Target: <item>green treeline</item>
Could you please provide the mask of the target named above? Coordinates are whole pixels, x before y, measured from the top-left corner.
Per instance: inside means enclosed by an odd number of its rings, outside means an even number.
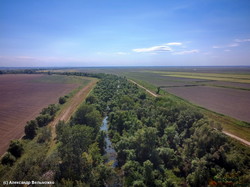
[[[218,124],[208,120],[197,110],[183,101],[169,96],[155,98],[148,95],[134,84],[129,82],[126,78],[113,75],[100,74],[95,76],[101,78],[91,93],[73,115],[69,122],[60,121],[57,125],[55,131],[56,135],[55,144],[50,138],[51,128],[46,127],[47,119],[52,120],[57,110],[51,106],[47,107],[35,120],[28,122],[27,127],[26,140],[12,142],[7,154],[9,160],[6,162],[3,157],[0,167],[0,179],[16,181],[55,181],[56,186],[87,186],[96,187],[109,185],[124,186],[186,186],[206,186],[210,184],[221,184],[245,185],[250,183],[250,155],[248,149],[234,143],[221,132]],[[118,168],[112,168],[112,163],[106,163],[104,147],[106,134],[100,130],[103,118],[108,114],[109,136],[117,153]]]
[[[56,113],[59,109],[58,105],[52,104],[45,108],[44,108],[38,117],[34,120],[29,121],[25,127],[24,132],[25,130],[25,137],[23,138],[32,139],[36,136],[38,127],[40,127],[47,126],[49,122],[51,122],[54,118]]]
[[[114,145],[118,155],[118,162],[124,173],[124,186],[177,186],[181,185],[200,186],[205,186],[212,182],[222,183],[245,184],[250,184],[250,157],[249,152],[235,145],[222,133],[214,128],[214,123],[206,120],[196,109],[191,107],[180,101],[169,97],[153,98],[148,96],[135,85],[129,82],[124,78],[113,76],[108,76],[101,80],[95,89],[94,94],[98,100],[98,107],[104,112],[108,105],[109,127],[109,135]]]
[[[66,72],[68,71],[62,72],[54,72],[54,70],[58,70],[58,69],[46,69],[42,68],[32,69],[21,69],[23,68],[17,69],[6,69],[8,68],[0,70],[0,75],[5,74],[46,74],[50,75],[55,74],[71,76],[83,76],[96,78],[100,78],[100,79],[106,76],[104,73],[97,73],[79,72]],[[68,69],[66,68],[59,68],[59,69],[64,70]],[[44,71],[45,69],[46,71]],[[48,71],[46,70],[50,70]]]

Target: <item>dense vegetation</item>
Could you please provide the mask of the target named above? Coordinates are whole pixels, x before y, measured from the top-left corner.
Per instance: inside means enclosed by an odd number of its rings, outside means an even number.
[[[59,142],[58,151],[59,157],[61,161],[56,172],[56,180],[61,183],[65,183],[65,179],[67,182],[67,184],[84,185],[91,184],[91,186],[102,186],[104,181],[108,179],[112,173],[112,169],[105,165],[101,152],[102,147],[99,146],[103,144],[104,138],[99,131],[102,122],[102,118],[100,112],[96,110],[94,106],[87,104],[83,104],[77,111],[74,116],[71,120],[69,124],[65,124],[64,122],[60,122],[57,126],[57,134]]]
[[[54,116],[54,110],[50,107],[43,111],[37,119],[28,123],[32,133],[26,133],[27,138],[24,143],[17,141],[12,142],[7,154],[8,162],[3,157],[0,171],[0,177],[4,180],[48,180],[55,181],[58,186],[104,186],[108,184],[114,184],[113,179],[119,175],[122,179],[122,183],[115,185],[132,186],[178,186],[182,185],[197,186],[205,186],[213,183],[243,185],[250,183],[250,157],[249,150],[232,142],[220,132],[220,125],[208,120],[193,107],[186,105],[183,101],[166,96],[155,98],[148,95],[142,90],[122,77],[102,74],[95,76],[101,78],[92,92],[86,99],[85,103],[81,105],[68,123],[62,121],[56,126],[57,142],[52,149],[48,139],[43,140],[41,136],[49,135],[50,131],[42,122],[48,123],[43,116]],[[108,114],[109,126],[109,135],[116,150],[119,170],[114,170],[106,160],[104,154],[105,144],[104,140],[105,134],[100,129],[102,118]],[[121,172],[115,175],[115,171]]]
[[[204,119],[203,115],[183,102],[166,97],[158,98],[153,98],[146,95],[135,86],[127,81],[126,79],[113,76],[108,76],[100,82],[94,91],[99,104],[98,107],[103,111],[108,105],[109,113],[109,123],[110,121],[109,133],[118,155],[118,161],[124,172],[124,186],[172,186],[184,184],[188,184],[192,186],[199,186],[208,185],[209,182],[243,184],[249,184],[250,173],[249,154],[246,150],[240,148],[233,144],[219,131],[220,125]]]

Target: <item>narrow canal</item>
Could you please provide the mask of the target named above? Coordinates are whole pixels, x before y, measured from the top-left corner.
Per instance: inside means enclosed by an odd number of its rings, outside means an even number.
[[[105,155],[107,158],[107,162],[108,162],[112,161],[113,163],[113,167],[114,169],[117,165],[118,164],[117,159],[117,154],[115,150],[112,145],[111,141],[108,135],[108,117],[106,116],[103,121],[100,130],[104,131],[106,133],[105,140],[106,147],[105,148]]]

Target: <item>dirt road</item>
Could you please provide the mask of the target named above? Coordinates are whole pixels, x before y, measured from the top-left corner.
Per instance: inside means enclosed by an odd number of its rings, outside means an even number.
[[[241,138],[230,133],[226,131],[222,131],[222,133],[226,134],[226,135],[231,137],[232,138],[233,138],[239,141],[245,145],[250,146],[250,142]],[[145,91],[146,91],[152,95],[152,96],[157,97],[160,95],[157,95],[152,92],[144,87],[140,85],[134,81],[132,80],[128,80],[131,82],[137,85],[141,88],[145,89]]]
[[[147,89],[139,84],[132,80],[128,80],[131,82],[135,84],[146,91],[147,92],[151,95],[155,97],[156,97],[160,96],[156,94]]]
[[[49,147],[53,147],[55,143],[56,133],[56,126],[60,120],[63,121],[67,122],[77,109],[82,102],[87,96],[90,92],[96,83],[98,81],[93,79],[88,85],[83,88],[75,95],[70,99],[66,105],[61,111],[59,114],[49,125],[51,128],[51,146]]]
[[[222,131],[223,133],[239,141],[248,146],[250,146],[250,142],[241,138],[230,133],[225,131]]]

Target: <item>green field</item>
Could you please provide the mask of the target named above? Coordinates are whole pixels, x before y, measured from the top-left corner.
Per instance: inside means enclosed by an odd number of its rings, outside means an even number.
[[[250,83],[250,74],[230,74],[220,73],[222,74],[216,73],[203,73],[185,72],[174,72],[156,71],[144,71],[146,72],[158,74],[160,74],[164,76],[175,77],[197,79],[209,80],[218,81],[236,82],[239,83]]]

